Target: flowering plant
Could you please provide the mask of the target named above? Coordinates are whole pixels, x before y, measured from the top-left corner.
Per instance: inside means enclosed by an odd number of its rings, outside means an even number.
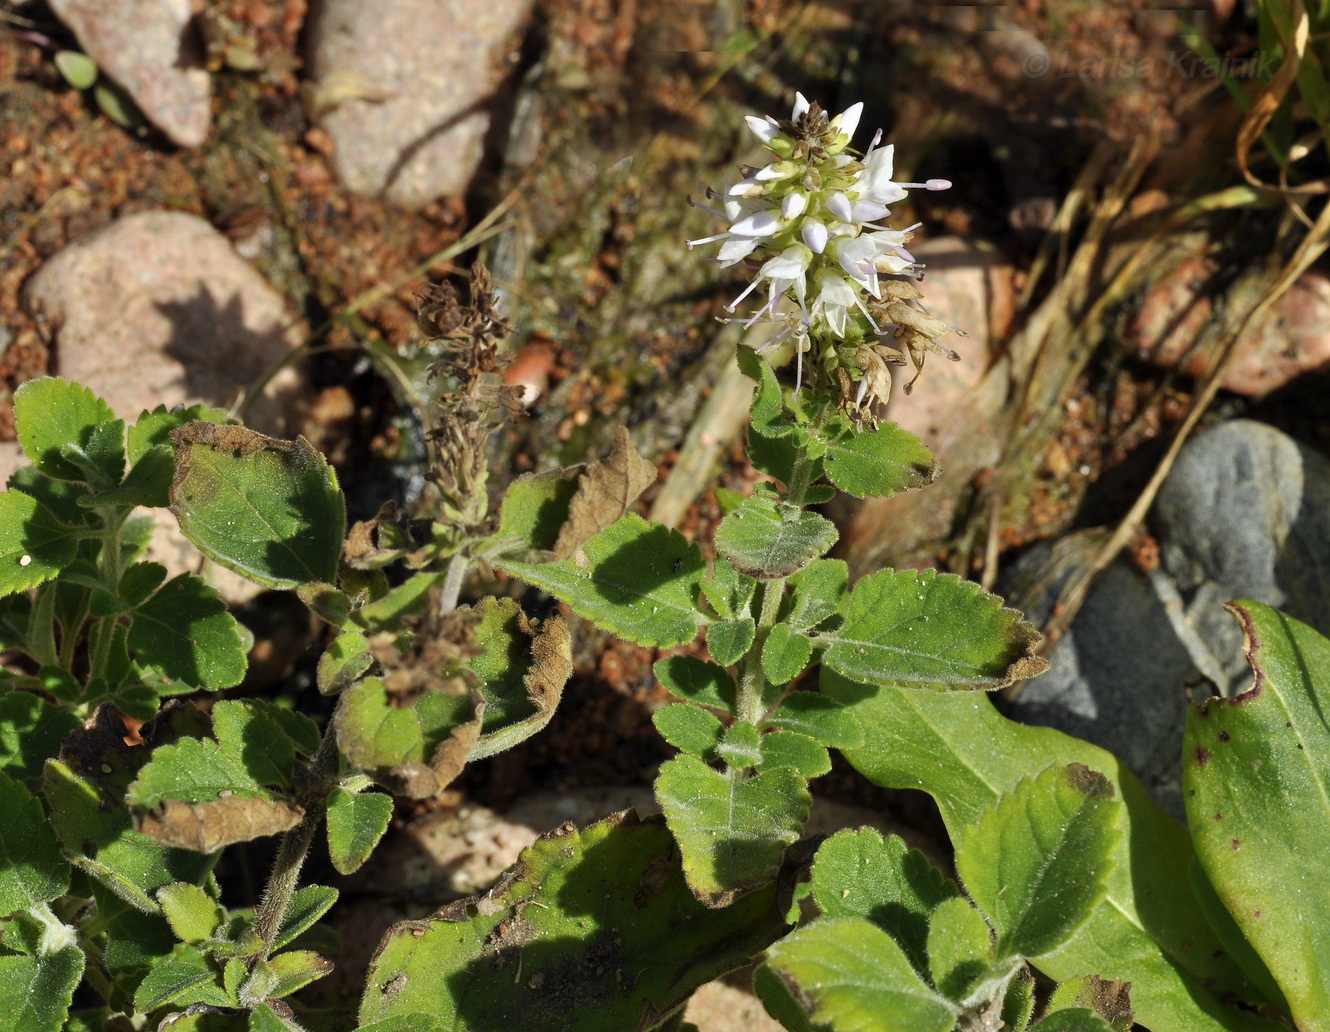
[[[609,455],[590,465],[522,477],[491,499],[486,439],[520,408],[515,392],[496,383],[506,325],[482,268],[466,305],[450,287],[429,293],[421,323],[443,343],[434,373],[449,386],[430,435],[440,453],[427,510],[408,520],[392,503],[344,537],[345,505],[335,474],[308,442],[269,439],[204,408],[145,412],[129,425],[84,387],[51,377],[24,385],[14,397],[19,438],[28,459],[0,503],[0,905],[0,998],[16,1032],[157,1029],[262,1032],[358,1028],[365,1032],[690,1030],[683,1008],[698,986],[750,964],[765,1008],[791,1031],[1125,1032],[1134,1019],[1150,1028],[1275,1032],[1256,1007],[1324,1029],[1324,984],[1304,974],[1324,951],[1323,923],[1263,910],[1270,880],[1316,857],[1294,813],[1324,812],[1328,641],[1254,603],[1239,608],[1263,681],[1242,704],[1193,711],[1187,742],[1195,843],[1106,752],[1066,736],[1005,721],[982,693],[1041,672],[1037,632],[998,598],[953,575],[885,569],[850,585],[833,524],[811,507],[840,491],[875,497],[927,486],[935,464],[917,438],[876,418],[900,344],[918,364],[946,327],[917,308],[907,234],[875,226],[912,185],[891,183],[891,148],[847,154],[860,106],[831,119],[800,96],[789,122],[749,121],[776,159],[726,192],[720,261],[750,266],[767,299],[754,317],[782,324],[765,353],[790,345],[798,357],[794,391],[750,348],[737,355],[754,388],[748,444],[753,464],[770,478],[730,508],[714,533],[712,562],[694,542],[629,510],[656,473],[619,431]],[[572,670],[569,626],[560,615],[533,621],[510,595],[462,602],[467,572],[482,563],[553,595],[580,617],[661,654],[653,669],[672,699],[652,719],[676,752],[654,779],[662,817],[620,813],[582,830],[568,825],[537,841],[490,891],[388,929],[369,967],[357,1013],[303,990],[329,973],[337,942],[320,923],[339,893],[298,879],[316,840],[342,875],[359,869],[388,830],[395,798],[430,800],[463,769],[543,729]],[[206,583],[146,560],[139,506],[168,508],[202,553],[265,586],[293,591],[329,628],[315,683],[333,712],[323,722],[256,697],[219,697],[245,676],[246,633]],[[833,749],[877,785],[929,791],[952,835],[957,883],[895,837],[867,828],[807,837],[811,781],[831,770]],[[228,846],[278,835],[275,865],[257,910],[227,907],[214,865]],[[1299,907],[1325,913],[1309,880]],[[1058,984],[1040,999],[1031,967]]]
[[[777,363],[792,350],[796,364],[796,392],[802,387],[804,354],[809,354],[818,385],[838,393],[846,411],[868,413],[889,398],[892,383],[888,366],[905,364],[907,353],[918,374],[927,351],[955,360],[959,357],[937,339],[956,329],[928,315],[917,303],[922,294],[908,281],[921,275],[923,267],[905,248],[918,224],[896,231],[879,225],[910,189],[945,190],[952,184],[940,178],[911,184],[893,182],[894,145],[880,146],[881,129],[861,158],[848,151],[864,106],[858,102],[833,118],[798,93],[789,121],[748,116],[747,126],[776,158],[762,167],[744,167],[742,179],[719,194],[709,190],[707,197],[721,201],[724,209],[706,208],[731,224],[725,232],[688,242],[689,247],[721,241],[716,259],[723,268],[743,262],[756,272],[751,282],[726,310],[733,312],[749,294],[765,285],[766,300],[744,325],[765,321],[780,327],[760,350],[771,351]],[[781,313],[780,299],[790,298],[797,310]],[[900,348],[884,344],[889,336]]]

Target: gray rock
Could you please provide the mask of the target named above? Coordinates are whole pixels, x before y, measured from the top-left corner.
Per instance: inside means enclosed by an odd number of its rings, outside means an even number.
[[[194,16],[189,0],[50,0],[51,9],[74,33],[84,51],[97,63],[101,71],[125,89],[147,118],[177,144],[190,147],[203,143],[211,123],[211,94],[209,74],[201,67],[200,53],[189,27]]]
[[[1265,424],[1238,420],[1218,426],[1187,444],[1164,484],[1150,516],[1161,550],[1161,568],[1146,574],[1119,560],[1097,580],[1080,613],[1052,655],[1050,671],[1023,687],[1010,715],[1025,722],[1056,727],[1110,749],[1135,771],[1158,801],[1181,818],[1180,750],[1188,695],[1204,696],[1212,686],[1225,696],[1244,691],[1252,682],[1237,624],[1222,608],[1229,599],[1246,598],[1275,606],[1324,633],[1330,632],[1330,461]],[[1027,554],[1004,581],[1005,590],[1037,620],[1044,619],[1067,575],[1093,553],[1098,541],[1070,538]]]
[[[345,185],[356,193],[385,196],[394,203],[413,208],[443,195],[463,193],[482,157],[496,85],[502,80],[499,50],[528,17],[532,0],[321,0],[312,5],[309,26],[309,64],[311,79],[304,94],[310,113],[335,141],[334,162]]]

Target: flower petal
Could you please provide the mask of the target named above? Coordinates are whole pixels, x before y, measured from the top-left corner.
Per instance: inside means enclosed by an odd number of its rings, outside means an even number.
[[[814,254],[820,254],[825,251],[829,237],[829,233],[825,224],[813,218],[808,218],[803,221],[801,228],[801,235],[804,243]]]
[[[790,118],[791,122],[797,120],[810,109],[810,105],[808,101],[801,92],[796,92],[796,97]]]
[[[730,233],[739,237],[752,237],[759,238],[772,235],[781,228],[780,214],[779,209],[770,209],[758,212],[736,222],[730,228]]]
[[[762,118],[751,116],[745,116],[746,123],[755,136],[763,143],[768,143],[781,135],[779,127],[775,121],[768,118]]]

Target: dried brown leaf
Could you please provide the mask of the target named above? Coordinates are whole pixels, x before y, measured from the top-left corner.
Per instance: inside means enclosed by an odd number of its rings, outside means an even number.
[[[641,493],[657,479],[657,468],[638,454],[629,441],[627,429],[621,426],[616,429],[614,443],[608,455],[588,467],[583,473],[569,507],[569,513],[553,549],[553,557],[556,561],[569,558],[579,548],[598,533],[623,516]]]
[[[139,831],[170,846],[206,853],[211,853],[230,845],[291,830],[304,818],[303,809],[289,802],[240,797],[230,797],[209,802],[193,804],[180,800],[166,800],[136,820]]]

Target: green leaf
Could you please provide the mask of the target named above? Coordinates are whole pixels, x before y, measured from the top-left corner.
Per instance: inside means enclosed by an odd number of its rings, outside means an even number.
[[[1107,891],[1107,880],[1121,836],[1119,826],[1121,804],[1114,800],[1114,789],[1106,777],[1079,763],[1052,766],[1033,779],[1023,779],[984,814],[956,851],[957,870],[971,898],[984,910],[998,933],[998,956],[1038,957],[1062,946],[1088,919]]]
[[[394,587],[384,595],[354,611],[351,618],[359,625],[371,631],[388,630],[398,630],[405,626],[405,618],[419,614],[427,605],[430,591],[442,582],[442,575],[437,572],[425,571],[413,575],[401,584]]]
[[[707,649],[716,663],[726,666],[737,663],[750,649],[755,639],[757,625],[751,616],[738,619],[719,621],[708,625],[706,633]]]
[[[274,955],[256,969],[250,979],[263,981],[265,990],[261,998],[280,998],[295,992],[314,981],[331,973],[334,966],[315,951],[308,950],[296,950]]]
[[[784,766],[794,768],[802,777],[810,779],[821,776],[831,770],[831,761],[827,749],[815,740],[804,735],[781,731],[772,731],[761,736],[761,756],[758,766],[761,771]]]
[[[714,541],[718,553],[726,559],[741,573],[760,579],[777,579],[790,576],[824,554],[839,538],[833,523],[816,513],[760,495],[752,495],[736,510],[724,518],[716,529]]]
[[[1008,983],[1001,1013],[1002,1028],[1011,1032],[1025,1032],[1032,1018],[1036,1002],[1035,993],[1035,979],[1028,966],[1022,965],[1014,976]]]
[[[718,719],[706,710],[697,706],[677,703],[667,705],[653,715],[653,724],[665,740],[683,752],[709,760],[716,759],[716,749],[723,737],[724,727]]]
[[[692,755],[679,755],[663,764],[655,784],[655,795],[678,842],[689,887],[705,904],[722,907],[743,890],[769,881],[779,867],[786,847],[796,841],[806,820],[811,800],[804,779],[789,768],[778,768],[749,776],[737,772],[719,773]]]
[[[169,958],[150,969],[134,994],[134,1007],[143,1012],[150,1012],[171,1003],[182,1009],[195,1002],[220,1007],[235,1005],[217,982],[217,973],[199,950],[190,945],[182,943],[176,946]]]
[[[474,644],[481,652],[467,661],[467,667],[483,681],[480,691],[484,705],[483,731],[471,751],[470,759],[481,759],[509,748],[536,734],[550,722],[561,699],[563,689],[572,672],[571,643],[567,625],[561,617],[551,616],[537,627],[527,618],[515,600],[489,597],[481,600],[473,610],[480,620],[474,627]]]
[[[920,974],[928,972],[927,943],[930,915],[941,903],[958,895],[957,887],[928,862],[919,851],[909,849],[898,836],[884,837],[874,829],[840,830],[819,847],[812,869],[812,896],[826,918],[862,917],[891,935]]]
[[[229,845],[289,830],[301,821],[304,810],[279,792],[268,791],[269,784],[281,789],[293,783],[294,745],[276,720],[260,706],[248,702],[221,701],[213,709],[215,740],[188,738],[156,748],[126,793],[126,801],[136,812],[138,828],[158,840],[177,847],[210,853]]]
[[[1038,674],[1048,665],[1034,654],[1041,636],[1018,612],[1004,607],[1000,598],[983,592],[978,585],[951,574],[938,575],[935,571],[885,571],[861,579],[853,590],[844,626],[818,636],[830,645],[823,657],[823,665],[865,684],[938,689],[992,689]]]
[[[750,415],[750,432],[773,439],[795,433],[797,424],[785,413],[783,392],[770,365],[751,348],[740,345],[737,351],[737,359],[740,370],[750,379],[756,381],[758,387],[754,397]]]
[[[346,757],[394,793],[414,798],[430,798],[452,781],[468,758],[481,730],[481,714],[477,711],[479,700],[474,694],[455,694],[432,688],[403,698],[387,688],[383,679],[370,676],[344,692],[334,718],[339,747]]]
[[[39,803],[22,784],[0,772],[0,914],[6,915],[31,908],[59,897],[70,887],[70,868],[61,855],[60,845]]]
[[[311,581],[334,582],[341,551],[345,525],[345,504],[334,473],[322,456],[304,438],[291,442],[265,437],[239,427],[222,426],[202,420],[189,423],[169,434],[176,446],[176,474],[171,489],[171,506],[185,535],[209,557],[242,575],[270,587],[291,588]]]
[[[791,629],[785,623],[773,626],[763,646],[762,657],[763,670],[769,682],[776,685],[786,684],[806,668],[812,656],[812,645],[807,637]]]
[[[740,770],[756,766],[762,758],[760,735],[757,728],[753,724],[741,721],[725,729],[721,743],[717,750],[720,757],[729,767]]]
[[[768,966],[777,972],[806,1003],[812,1021],[840,1032],[951,1032],[957,1016],[950,1003],[923,982],[895,941],[874,925],[858,917],[816,921],[777,943],[768,952]]]
[[[325,695],[338,695],[365,674],[374,663],[365,635],[359,631],[352,630],[339,633],[328,645],[318,663],[316,679],[320,692]]]
[[[657,820],[639,821],[628,811],[584,830],[555,831],[525,850],[512,874],[484,898],[452,904],[434,919],[401,923],[390,930],[374,960],[359,1015],[361,1027],[392,1017],[428,1013],[449,1029],[504,1029],[508,1032],[611,1032],[650,1027],[682,1005],[697,987],[746,963],[789,927],[783,917],[790,901],[771,886],[753,892],[722,910],[709,910],[692,898],[673,853],[670,832]]]
[[[31,496],[18,490],[0,492],[0,595],[11,594],[34,586],[54,576],[76,559],[79,540],[44,506]]]
[[[581,468],[557,470],[539,474],[526,474],[513,481],[505,493],[501,507],[499,525],[486,551],[496,557],[513,553],[532,551],[548,551],[552,549],[568,516],[569,505],[577,489],[581,474]]]
[[[310,928],[332,908],[339,896],[338,890],[327,886],[310,885],[297,890],[286,910],[273,944],[273,949],[282,949]]]
[[[720,665],[692,656],[676,655],[656,661],[652,670],[665,688],[676,697],[693,703],[733,713],[737,690],[733,677]]]
[[[53,59],[58,71],[69,85],[78,90],[89,89],[97,79],[99,72],[98,64],[84,53],[68,50],[61,50],[56,52]]]
[[[197,945],[210,939],[225,919],[225,911],[205,890],[191,883],[174,883],[163,887],[157,891],[156,898],[174,933],[184,942]]]
[[[1115,1032],[1112,1025],[1095,1015],[1092,1010],[1085,1008],[1075,1008],[1056,1011],[1047,1015],[1030,1028],[1030,1032]]]
[[[6,1023],[13,1032],[58,1032],[64,1026],[75,988],[79,985],[85,964],[84,955],[72,935],[62,941],[58,936],[40,936],[20,927],[28,919],[10,921],[0,929],[0,1011],[4,1014]]]
[[[190,685],[216,691],[240,683],[246,670],[246,653],[237,624],[216,591],[199,578],[188,574],[180,574],[169,581],[134,612],[128,638],[128,647],[136,652],[141,663],[153,665],[169,677]]]
[[[72,863],[142,914],[156,914],[160,911],[153,895],[160,887],[176,882],[200,882],[209,870],[208,859],[193,852],[168,848],[132,828],[130,815],[122,800],[131,774],[115,768],[101,784],[80,777],[64,763],[48,759],[44,772],[43,793],[50,807],[52,824]]]
[[[862,745],[846,749],[847,759],[873,782],[886,787],[920,789],[934,796],[954,843],[960,848],[982,813],[1026,776],[1053,763],[1080,762],[1110,778],[1124,803],[1123,828],[1106,899],[1069,943],[1053,954],[1039,958],[1038,968],[1057,981],[1090,971],[1132,982],[1138,1021],[1146,1027],[1194,1032],[1275,1032],[1278,1026],[1223,1003],[1223,996],[1252,996],[1241,972],[1223,950],[1187,887],[1192,850],[1188,834],[1149,798],[1133,775],[1108,752],[1050,729],[1020,725],[999,715],[986,695],[975,693],[938,693],[858,685],[823,668],[822,692],[852,707],[863,734]]]
[[[845,749],[863,743],[863,735],[851,708],[834,699],[814,692],[796,691],[787,695],[780,703],[776,711],[767,721],[767,725],[809,736],[825,746]]]
[[[844,425],[844,433],[836,439],[828,440],[824,461],[827,478],[840,489],[858,498],[886,496],[927,486],[937,474],[939,468],[933,455],[914,435],[891,423],[884,423],[879,429],[854,432]]]
[[[327,831],[329,851],[333,865],[339,873],[346,875],[358,869],[366,860],[386,831],[393,811],[392,797],[377,793],[355,794],[337,787],[328,798],[327,817]]]
[[[1310,1032],[1330,1029],[1330,899],[1326,889],[1330,866],[1324,835],[1330,820],[1330,641],[1309,627],[1260,603],[1244,600],[1227,606],[1243,627],[1244,647],[1256,678],[1250,690],[1229,700],[1213,699],[1189,710],[1184,741],[1183,786],[1198,858],[1210,883],[1281,989],[1297,1026]]]
[[[809,631],[840,610],[848,595],[848,565],[842,560],[817,559],[792,577],[793,597],[792,606],[786,621],[790,629],[796,631]]]
[[[931,915],[927,944],[928,964],[932,982],[945,997],[958,1003],[966,1002],[973,991],[992,976],[995,956],[988,926],[981,913],[966,899],[958,897],[943,901]]]
[[[1048,1000],[1048,1012],[1080,1008],[1086,1008],[1117,1032],[1130,1032],[1134,1022],[1134,1015],[1130,1001],[1130,984],[1123,982],[1110,982],[1095,976],[1085,976],[1067,980],[1058,985]]]
[[[701,590],[706,599],[723,619],[741,618],[749,615],[751,602],[758,583],[756,579],[740,573],[723,558],[717,558],[713,563],[711,577],[702,581]],[[731,511],[738,508],[743,502],[741,497]]]
[[[592,538],[569,559],[554,563],[534,564],[504,558],[495,561],[498,568],[531,583],[570,605],[578,614],[628,640],[641,644],[667,647],[693,640],[704,617],[697,609],[696,600],[705,565],[698,547],[690,544],[677,532],[629,513]]]
[[[141,413],[135,423],[129,427],[127,434],[127,456],[131,465],[137,465],[151,452],[160,447],[172,448],[170,433],[192,421],[199,420],[220,424],[226,423],[229,417],[227,411],[200,404],[188,406],[176,406],[169,410],[163,405]],[[168,471],[165,482],[161,484],[163,501],[159,504],[163,506],[169,504],[166,496],[170,486],[171,476]]]
[[[115,414],[105,402],[84,386],[56,377],[44,377],[23,383],[14,393],[13,405],[18,438],[26,456],[40,472],[56,480],[82,482],[87,479],[86,471],[65,454],[65,448],[81,451],[89,446],[99,423],[116,421]]]
[[[60,744],[67,734],[79,726],[79,721],[69,710],[46,702],[38,696],[24,692],[11,691],[0,695],[0,773],[19,780],[39,778],[46,759],[59,754]]]

